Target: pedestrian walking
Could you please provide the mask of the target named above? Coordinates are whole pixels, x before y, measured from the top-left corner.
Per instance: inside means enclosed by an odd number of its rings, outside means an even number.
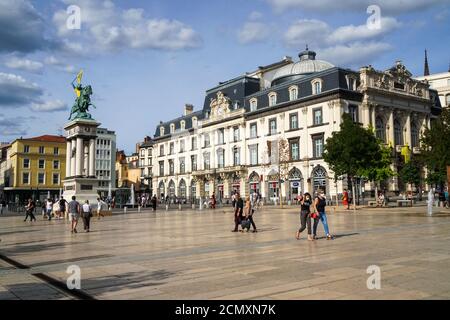
[[[234,213],[234,218],[235,226],[234,230],[231,231],[234,232],[238,232],[238,228],[240,224],[243,219],[243,211],[244,205],[243,200],[240,196],[239,193],[236,193],[236,203]]]
[[[306,193],[301,197],[300,201],[301,207],[300,218],[301,226],[299,230],[297,231],[296,235],[296,239],[299,240],[300,238],[301,233],[307,228],[308,228],[308,238],[309,242],[314,240],[311,234],[312,233],[311,226],[311,205],[313,204],[310,193]]]
[[[98,220],[100,220],[100,216],[104,217],[104,213],[103,215],[102,211],[106,204],[99,196],[97,199],[97,214]]]
[[[317,240],[317,228],[320,220],[322,223],[328,241],[329,240],[333,239],[333,238],[329,231],[329,228],[325,211],[326,203],[326,199],[323,191],[318,189],[318,193],[316,199],[315,197],[314,206],[317,212],[317,216],[314,220],[313,229],[313,238]]]
[[[250,225],[251,225],[253,229],[253,233],[257,233],[257,229],[253,219],[254,210],[251,202],[250,197],[247,197],[246,202],[244,209],[244,217],[247,222],[247,233],[250,229]]]
[[[66,218],[67,209],[66,207],[68,203],[67,202],[62,196],[61,199],[59,201],[59,206],[60,218],[59,216],[60,220],[62,217]]]
[[[216,198],[215,193],[214,191],[211,197],[211,208],[214,209],[216,208]]]
[[[345,188],[343,194],[343,198],[342,200],[343,202],[343,206],[348,210],[350,209],[349,204],[350,203],[349,200],[349,194],[347,190]]]
[[[71,233],[77,233],[77,229],[76,228],[78,224],[78,220],[80,215],[81,210],[80,205],[76,200],[76,196],[72,196],[72,200],[68,205],[68,212],[71,217]]]
[[[49,197],[46,202],[46,213],[48,221],[51,221],[53,208],[53,203],[51,199]]]
[[[36,221],[36,219],[34,215],[34,213],[36,206],[35,202],[31,199],[29,199],[28,202],[27,206],[25,208],[26,212],[26,216],[24,222],[26,222],[28,217],[30,217],[30,222],[34,221],[32,220]]]
[[[82,218],[85,232],[90,232],[90,222],[92,215],[92,209],[90,205],[88,200],[86,200],[82,207]]]
[[[450,204],[449,193],[448,188],[447,188],[444,193],[445,201],[445,206],[448,210],[450,206]]]
[[[156,194],[154,195],[153,196],[151,200],[152,207],[153,211],[156,211],[157,203],[157,199]]]

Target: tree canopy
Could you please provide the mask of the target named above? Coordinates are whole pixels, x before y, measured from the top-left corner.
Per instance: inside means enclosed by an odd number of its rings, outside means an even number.
[[[346,175],[351,178],[363,175],[367,175],[369,179],[376,179],[382,176],[387,178],[390,173],[386,168],[388,164],[388,158],[390,163],[390,157],[387,150],[383,148],[373,133],[371,129],[365,128],[359,124],[354,122],[348,114],[343,114],[343,121],[340,126],[340,131],[333,132],[332,136],[328,138],[324,147],[324,159],[335,174],[335,179],[339,176]]]
[[[439,118],[433,121],[430,128],[426,128],[421,138],[421,156],[428,170],[427,181],[429,184],[441,185],[445,184],[447,178],[446,173],[446,167],[450,165],[450,108],[444,108]]]

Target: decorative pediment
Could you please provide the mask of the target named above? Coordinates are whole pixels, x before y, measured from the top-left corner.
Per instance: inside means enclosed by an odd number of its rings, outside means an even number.
[[[211,112],[211,117],[219,117],[224,115],[230,112],[231,100],[231,99],[227,97],[220,91],[218,92],[217,93],[217,98],[212,100],[210,104]]]

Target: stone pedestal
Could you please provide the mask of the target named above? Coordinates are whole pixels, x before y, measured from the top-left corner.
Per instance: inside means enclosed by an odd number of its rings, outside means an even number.
[[[86,199],[93,205],[98,197],[98,191],[99,183],[96,176],[95,159],[95,146],[97,127],[101,124],[94,120],[88,119],[75,119],[67,124],[65,128],[67,140],[66,178],[63,182],[64,186],[64,191],[63,196],[69,202],[72,196],[76,196],[77,201],[83,204]]]

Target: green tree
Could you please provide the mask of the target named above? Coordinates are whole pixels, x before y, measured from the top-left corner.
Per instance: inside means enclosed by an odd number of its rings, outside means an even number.
[[[450,164],[450,108],[444,108],[439,118],[433,121],[430,128],[426,128],[421,138],[421,157],[428,170],[426,181],[430,184],[442,187],[446,182],[447,179],[446,174],[446,169]]]
[[[405,163],[405,164],[398,174],[402,181],[409,184],[414,184],[418,195],[421,196],[421,191],[420,193],[421,188],[422,178],[421,172],[422,174],[422,167],[423,165],[418,157],[413,157],[409,162]]]
[[[380,147],[381,157],[377,164],[367,169],[361,169],[359,173],[362,176],[366,177],[370,181],[375,182],[375,197],[379,196],[378,195],[378,190],[380,182],[392,177],[396,174],[391,168],[392,160],[392,156],[393,152],[392,147],[385,146],[381,141],[378,141]]]
[[[330,168],[335,174],[335,180],[339,176],[346,175],[352,182],[352,194],[355,195],[355,178],[362,173],[374,168],[380,168],[383,154],[379,142],[374,135],[371,129],[364,128],[360,124],[354,123],[349,114],[344,114],[340,127],[340,131],[334,132],[330,138],[328,138],[324,147],[324,159],[328,164]],[[355,196],[353,196],[353,205],[355,209]]]

